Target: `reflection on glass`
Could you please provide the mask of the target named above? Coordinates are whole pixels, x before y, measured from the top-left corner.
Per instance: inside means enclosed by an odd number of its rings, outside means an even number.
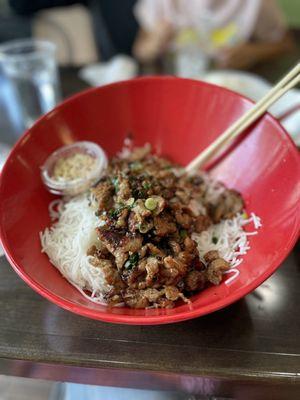
[[[55,55],[55,45],[49,42],[29,39],[8,42],[0,47],[0,64],[5,74],[10,80],[14,94],[15,100],[20,107],[24,125],[24,128],[28,128],[43,114],[51,110],[60,99],[59,84]]]

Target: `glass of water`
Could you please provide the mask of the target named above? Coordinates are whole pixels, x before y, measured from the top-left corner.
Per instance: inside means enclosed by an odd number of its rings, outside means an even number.
[[[48,41],[28,39],[10,41],[0,45],[0,67],[11,83],[16,100],[16,106],[20,108],[20,111],[25,128],[29,128],[41,115],[51,110],[57,103],[60,99],[60,91],[58,74],[55,53],[56,48],[54,44]]]

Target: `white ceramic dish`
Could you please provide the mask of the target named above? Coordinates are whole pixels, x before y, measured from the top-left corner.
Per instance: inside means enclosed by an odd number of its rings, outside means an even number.
[[[207,73],[202,80],[227,88],[244,95],[255,101],[257,101],[266,94],[271,87],[269,82],[257,75],[245,72],[230,70],[221,70]],[[275,105],[270,108],[270,112],[277,118],[281,119],[281,116],[299,104],[299,110],[294,112],[287,117],[281,120],[282,124],[289,133],[297,145],[300,146],[300,90],[293,89],[279,100]]]

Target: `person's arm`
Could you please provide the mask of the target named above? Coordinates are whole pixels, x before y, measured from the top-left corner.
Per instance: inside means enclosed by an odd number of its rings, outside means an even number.
[[[216,62],[217,67],[222,68],[245,69],[249,68],[261,62],[268,61],[275,59],[286,53],[291,52],[294,48],[294,42],[292,36],[287,32],[281,39],[275,42],[264,41],[260,42],[250,42],[241,44],[231,48],[225,49],[221,52]]]
[[[140,62],[145,63],[155,61],[158,57],[162,55],[168,46],[173,34],[172,27],[167,23],[160,22],[154,31],[150,31],[148,32],[142,29],[140,29],[135,41],[133,48],[133,54]]]
[[[292,51],[294,47],[294,42],[290,33],[288,33],[287,25],[282,11],[275,0],[260,0],[260,7],[257,18],[250,41],[227,50],[221,52],[219,60],[217,60],[217,64],[221,67],[234,68],[248,68],[258,63],[272,60],[277,58],[288,52]]]

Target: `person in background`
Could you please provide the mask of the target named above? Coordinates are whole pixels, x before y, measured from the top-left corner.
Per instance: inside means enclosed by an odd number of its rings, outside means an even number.
[[[92,21],[92,26],[97,47],[102,60],[104,61],[119,53],[126,54],[131,54],[131,50],[138,28],[136,20],[133,14],[133,10],[136,0],[45,0],[7,0],[11,8],[17,15],[28,17],[34,15],[37,11],[58,7],[64,7],[79,4],[86,6],[90,13]]]
[[[179,45],[186,44],[197,41],[202,50],[212,58],[216,66],[220,68],[247,69],[260,62],[273,59],[289,51],[293,46],[293,41],[288,33],[284,18],[275,0],[188,0],[139,0],[135,7],[135,15],[140,25],[140,29],[133,47],[133,53],[138,60],[143,63],[150,63],[160,58],[163,54]]]

